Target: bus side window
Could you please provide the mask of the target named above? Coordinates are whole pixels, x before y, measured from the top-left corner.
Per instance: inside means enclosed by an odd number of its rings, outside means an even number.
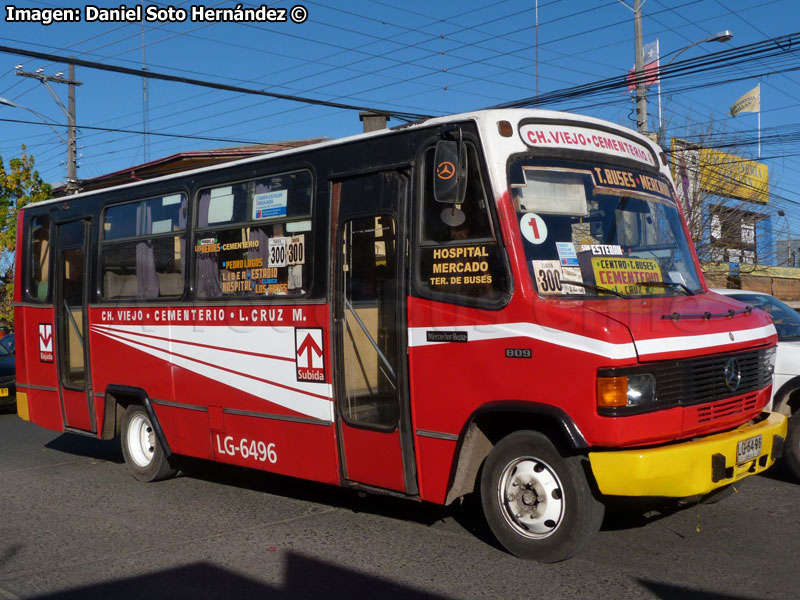
[[[185,276],[187,208],[186,194],[176,193],[107,207],[103,217],[100,249],[101,263],[102,298],[107,300],[176,297],[183,295]]]
[[[48,216],[37,216],[30,219],[29,232],[30,244],[28,250],[28,270],[27,292],[28,300],[42,302],[47,300],[49,289],[50,241],[50,222]]]
[[[195,257],[196,293],[199,298],[299,296],[309,291],[312,243],[311,210],[313,179],[310,171],[302,170],[272,175],[254,180],[204,189],[199,193],[194,253]]]
[[[446,296],[485,303],[496,303],[502,300],[508,292],[509,278],[501,248],[498,244],[491,213],[489,196],[482,179],[479,155],[474,146],[467,142],[467,187],[464,202],[460,207],[436,202],[433,191],[434,148],[425,151],[422,173],[423,182],[421,204],[418,214],[420,219],[418,242],[418,269],[417,286],[424,295],[446,300]]]

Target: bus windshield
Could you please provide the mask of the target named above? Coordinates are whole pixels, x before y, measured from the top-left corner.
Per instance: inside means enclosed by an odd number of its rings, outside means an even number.
[[[544,296],[574,296],[598,298],[690,295],[703,291],[670,184],[666,178],[635,170],[579,162],[519,160],[510,165],[510,182],[528,268],[537,292]]]

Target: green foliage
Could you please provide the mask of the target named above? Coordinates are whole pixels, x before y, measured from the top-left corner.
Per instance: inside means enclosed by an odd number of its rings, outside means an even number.
[[[26,152],[26,148],[23,144],[21,157],[10,159],[7,169],[0,155],[0,276],[4,289],[0,291],[0,322],[13,323],[13,299],[14,259],[16,247],[17,219],[18,210],[27,204],[51,198],[51,186],[43,181],[34,167],[34,158]]]

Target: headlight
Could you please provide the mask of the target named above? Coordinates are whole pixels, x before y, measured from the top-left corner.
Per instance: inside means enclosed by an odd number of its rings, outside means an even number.
[[[656,398],[655,387],[655,378],[652,374],[647,373],[628,376],[627,399],[627,406],[638,406],[654,402]]]
[[[597,380],[597,404],[601,414],[625,414],[626,410],[601,410],[606,409],[642,408],[656,401],[656,388],[655,377],[649,373],[639,373],[611,377],[599,376]]]

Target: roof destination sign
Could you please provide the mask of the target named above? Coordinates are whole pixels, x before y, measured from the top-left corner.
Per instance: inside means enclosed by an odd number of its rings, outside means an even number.
[[[581,150],[601,153],[617,157],[631,159],[650,166],[655,166],[656,162],[653,152],[645,145],[612,133],[595,129],[577,126],[536,123],[522,124],[519,129],[520,135],[524,143],[531,147],[558,149]]]

